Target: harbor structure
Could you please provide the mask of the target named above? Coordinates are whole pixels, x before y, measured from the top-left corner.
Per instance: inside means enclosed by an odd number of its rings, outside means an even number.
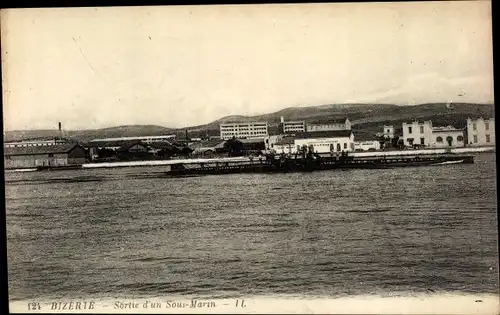
[[[268,130],[268,122],[236,122],[234,123],[224,123],[219,125],[220,129],[220,138],[224,140],[235,138],[239,139],[250,138],[264,138],[269,135]]]
[[[308,172],[324,170],[344,169],[348,168],[353,169],[383,169],[399,167],[433,166],[455,164],[467,164],[474,163],[474,156],[468,155],[445,154],[409,155],[398,155],[378,157],[372,156],[354,156],[356,153],[349,154],[343,151],[341,155],[312,153],[310,151],[303,154],[296,154],[292,155],[284,154],[268,154],[257,159],[226,161],[207,161],[207,160],[188,163],[183,162],[169,165],[171,169],[166,169],[166,175],[175,176],[198,175],[215,175],[245,173],[276,173],[299,172]]]
[[[432,136],[432,121],[426,121],[420,122],[416,120],[410,123],[402,122],[402,130],[404,145],[407,146],[412,147],[416,145],[419,146],[429,146],[431,142]]]
[[[278,153],[286,153],[293,154],[305,151],[313,153],[337,153],[354,151],[354,135],[351,130],[338,130],[334,131],[321,131],[298,133],[292,136],[286,136],[275,144],[271,149]]]
[[[323,124],[306,124],[306,130],[307,132],[328,131],[336,131],[351,130],[352,126],[351,122],[346,117],[345,121],[341,122],[334,122]]]
[[[132,159],[143,159],[150,158],[154,159],[160,157],[168,157],[179,154],[186,154],[191,152],[192,150],[180,144],[175,140],[167,141],[160,141],[146,142],[139,140],[109,140],[93,140],[85,145],[88,149],[91,161],[101,160]]]
[[[468,118],[466,127],[467,137],[467,146],[495,146],[495,119],[493,118],[486,119],[479,117],[474,119]]]
[[[450,125],[445,127],[432,127],[432,136],[431,140],[430,147],[435,148],[463,147],[465,146],[464,135],[464,129],[458,129]]]
[[[47,145],[35,146],[13,147],[6,147],[4,150],[4,164],[6,169],[20,169],[27,168],[50,167],[59,167],[76,166],[84,164],[86,161],[86,153],[83,147],[76,143],[66,143],[62,144]]]
[[[381,149],[381,144],[379,140],[378,141],[377,136],[367,132],[361,132],[357,131],[359,132],[354,133],[354,150],[358,152],[361,151],[377,151]]]

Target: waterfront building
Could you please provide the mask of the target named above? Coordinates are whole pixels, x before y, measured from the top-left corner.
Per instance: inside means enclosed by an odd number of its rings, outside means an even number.
[[[444,127],[432,127],[432,136],[431,140],[430,147],[435,148],[464,147],[465,143],[464,138],[464,129],[457,129],[451,125]]]
[[[474,119],[467,118],[467,146],[495,146],[495,122],[494,118],[484,119],[482,117]]]
[[[293,136],[289,136],[285,137],[277,143],[273,145],[271,149],[278,153],[289,153],[293,154],[302,151],[303,148],[307,148],[307,152],[322,153],[336,153],[354,151],[354,136],[351,130],[338,130],[336,131],[322,131],[298,133]]]
[[[295,144],[296,148],[307,146],[308,150],[312,152],[319,153],[342,152],[354,151],[354,136],[351,130],[337,130],[333,131],[324,131],[308,132],[295,135]]]
[[[367,140],[363,141],[359,140],[361,141],[355,141],[354,144],[355,151],[379,151],[381,148],[380,142],[376,140]]]
[[[197,155],[201,155],[199,154],[210,156],[219,151],[223,149],[224,147],[225,140],[217,139],[212,139],[199,142],[192,143],[189,147],[189,148],[193,150],[193,154]]]
[[[384,125],[383,127],[383,131],[382,135],[386,138],[393,139],[394,137],[394,126],[390,125]]]
[[[269,135],[268,130],[268,126],[267,122],[237,122],[235,123],[228,123],[220,124],[220,139],[227,140],[233,138],[243,139],[244,138],[264,138]]]
[[[71,143],[76,143],[75,141],[68,139],[59,137],[55,137],[53,138],[44,138],[27,140],[13,141],[8,142],[4,143],[4,148],[22,147],[45,146],[50,146]]]
[[[65,144],[60,144],[36,146],[12,147],[6,147],[4,150],[4,164],[6,169],[12,169],[35,168],[41,166],[61,166],[80,165],[86,162],[86,153],[83,147],[76,143],[63,143]]]
[[[244,151],[264,151],[266,148],[265,138],[251,138],[249,139],[242,139],[238,140],[242,143],[242,147]]]
[[[306,125],[305,121],[285,121],[283,115],[280,119],[280,129],[283,134],[287,134],[301,132],[305,132],[306,130]]]
[[[410,123],[402,122],[402,130],[404,145],[407,146],[412,146],[416,145],[423,146],[429,146],[431,142],[432,136],[432,122],[430,121],[418,122],[420,121],[414,121]]]
[[[283,139],[286,136],[283,134],[271,134],[266,137],[265,136],[265,140],[266,150],[269,150],[273,148],[273,146]]]
[[[269,149],[279,154],[282,153],[288,154],[297,153],[297,149],[295,145],[295,138],[292,136],[287,136],[280,138],[277,142],[270,144],[270,145]]]
[[[357,151],[377,151],[381,149],[381,144],[376,135],[370,134],[372,133],[359,131],[354,134],[354,150]]]
[[[123,141],[123,142],[128,141],[141,141],[147,143],[158,142],[167,141],[171,141],[175,140],[176,136],[176,135],[171,134],[173,135],[151,136],[141,136],[127,137],[107,138],[95,139],[90,141],[90,143],[97,142],[114,142],[114,141],[118,142]]]
[[[347,119],[343,122],[335,122],[324,124],[306,124],[306,130],[307,132],[328,131],[334,131],[351,130],[352,125],[350,121]]]

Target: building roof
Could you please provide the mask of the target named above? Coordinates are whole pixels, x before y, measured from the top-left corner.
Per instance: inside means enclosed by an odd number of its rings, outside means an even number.
[[[413,124],[415,123],[420,124],[431,123],[432,125],[432,121],[430,120],[422,120],[424,121],[416,119],[411,121],[409,120],[403,121],[402,124]]]
[[[245,139],[239,139],[237,140],[245,144],[246,143],[264,143],[264,138],[249,138]]]
[[[276,145],[287,145],[294,144],[295,137],[291,136],[286,136],[288,137],[285,137],[277,142],[276,141]]]
[[[102,140],[96,141],[92,141],[86,144],[89,147],[120,147],[131,146],[138,143],[143,143],[139,140],[111,140],[113,141]]]
[[[120,152],[124,152],[127,151],[132,147],[136,145],[143,146],[141,147],[148,148],[149,146],[150,145],[141,141],[127,141],[116,151]]]
[[[490,120],[494,121],[495,119],[494,117],[480,116],[470,116],[467,118],[473,120],[471,121],[478,120],[483,120],[487,121]]]
[[[377,140],[377,136],[368,132],[360,131],[356,131],[358,132],[354,132],[354,140],[357,141],[368,141]]]
[[[151,147],[151,148],[160,150],[163,149],[168,150],[172,150],[174,146],[170,142],[166,141],[162,141],[160,142],[156,142],[148,143],[147,146]]]
[[[165,139],[176,138],[176,135],[170,134],[172,135],[160,135],[140,136],[126,137],[106,138],[97,139],[91,140],[91,142],[110,141],[131,141],[149,139]]]
[[[56,154],[67,153],[71,151],[76,147],[82,147],[76,143],[64,143],[66,144],[61,144],[45,146],[38,146],[16,147],[4,147],[4,156],[30,155]]]
[[[464,128],[456,128],[453,126],[449,125],[445,127],[433,127],[432,130],[433,133],[438,132],[462,132],[465,130],[465,126]]]
[[[266,121],[249,121],[227,120],[229,121],[222,122],[219,124],[220,126],[227,125],[242,124],[240,125],[253,124],[264,124],[268,125],[268,122]]]
[[[61,141],[75,143],[78,141],[72,139],[58,136],[53,136],[51,137],[47,136],[45,137],[35,137],[25,138],[18,140],[12,140],[5,143],[19,143],[32,142],[36,142],[41,141],[39,142],[53,141],[55,140],[61,142]]]
[[[350,122],[348,118],[342,119],[343,118],[333,120],[328,118],[320,118],[313,120],[309,123],[306,124],[309,125],[342,125],[347,123],[345,122]]]
[[[299,139],[320,138],[333,138],[348,137],[352,134],[352,130],[333,130],[329,131],[324,131],[304,132],[296,133],[295,135],[295,139]]]
[[[209,139],[211,140],[206,140],[199,142],[194,143],[189,146],[189,147],[193,149],[198,148],[222,148],[224,143],[225,143],[225,140],[219,139]]]

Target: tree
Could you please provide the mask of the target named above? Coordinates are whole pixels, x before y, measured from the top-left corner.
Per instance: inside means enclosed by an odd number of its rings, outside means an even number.
[[[243,154],[244,148],[243,143],[235,138],[234,137],[231,139],[227,140],[224,144],[224,152],[228,152],[228,156],[240,156]]]
[[[193,151],[194,150],[186,146],[182,148],[181,153],[181,154],[186,155],[188,155],[192,153]]]
[[[394,148],[399,148],[399,139],[400,141],[399,136],[398,138],[397,136],[393,138],[391,142],[391,146]]]

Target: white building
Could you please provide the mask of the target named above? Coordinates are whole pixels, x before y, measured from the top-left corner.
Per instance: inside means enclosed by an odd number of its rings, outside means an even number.
[[[386,138],[393,139],[394,137],[394,127],[391,125],[384,125],[383,127],[383,131],[382,135]]]
[[[404,145],[407,146],[419,145],[424,146],[429,146],[432,140],[432,121],[417,122],[419,121],[414,121],[410,123],[402,123],[402,130]]]
[[[286,137],[285,137],[273,145],[271,149],[278,153],[290,153],[292,154],[303,151],[301,150],[306,147],[309,152],[320,153],[337,153],[354,151],[354,134],[349,130],[338,130],[336,131],[327,131],[305,132]]]
[[[354,136],[351,130],[338,130],[336,131],[329,131],[309,132],[297,134],[294,141],[296,149],[306,146],[308,150],[317,153],[343,152],[354,151]]]
[[[300,133],[284,138],[270,148],[277,153],[296,153],[301,151],[305,147],[309,152],[320,153],[345,152],[354,151],[354,134],[349,130],[343,130],[339,131],[332,131],[312,132]]]
[[[281,131],[285,134],[303,132],[307,131],[306,130],[306,126],[305,121],[284,121],[284,117],[281,117],[280,125],[281,129]]]
[[[351,130],[351,123],[347,118],[345,121],[341,123],[337,122],[333,122],[328,124],[307,124],[306,126],[306,130],[307,132],[328,131],[336,131],[347,130]]]
[[[467,118],[467,146],[489,146],[487,145],[495,146],[495,122],[494,118],[486,119],[481,118],[473,119]]]
[[[92,142],[96,142],[127,141],[141,141],[147,143],[157,142],[161,142],[171,140],[175,140],[176,136],[177,135],[163,135],[161,136],[140,136],[128,137],[108,138],[96,139],[89,141]]]
[[[432,127],[432,137],[430,147],[435,148],[445,148],[460,147],[464,147],[465,144],[464,139],[464,130],[454,128],[453,126],[449,126],[445,127]]]
[[[377,151],[381,149],[381,146],[379,141],[375,140],[366,140],[362,141],[355,141],[354,143],[354,147],[355,151]]]
[[[276,142],[272,144],[270,144],[269,149],[279,154],[282,153],[288,154],[287,153],[293,154],[291,153],[298,153],[297,148],[295,145],[295,138],[292,136],[287,136],[280,139]]]
[[[50,146],[64,144],[71,142],[75,142],[70,140],[62,138],[53,138],[55,139],[45,140],[28,140],[18,141],[8,142],[4,143],[4,147],[8,148],[19,147],[27,147],[46,146]]]
[[[269,135],[266,137],[265,138],[266,150],[269,150],[273,148],[275,144],[276,144],[280,141],[286,136],[282,134],[278,134],[280,135]]]
[[[268,126],[267,122],[240,122],[236,123],[230,123],[220,124],[220,138],[224,140],[235,138],[264,138],[268,136]]]

